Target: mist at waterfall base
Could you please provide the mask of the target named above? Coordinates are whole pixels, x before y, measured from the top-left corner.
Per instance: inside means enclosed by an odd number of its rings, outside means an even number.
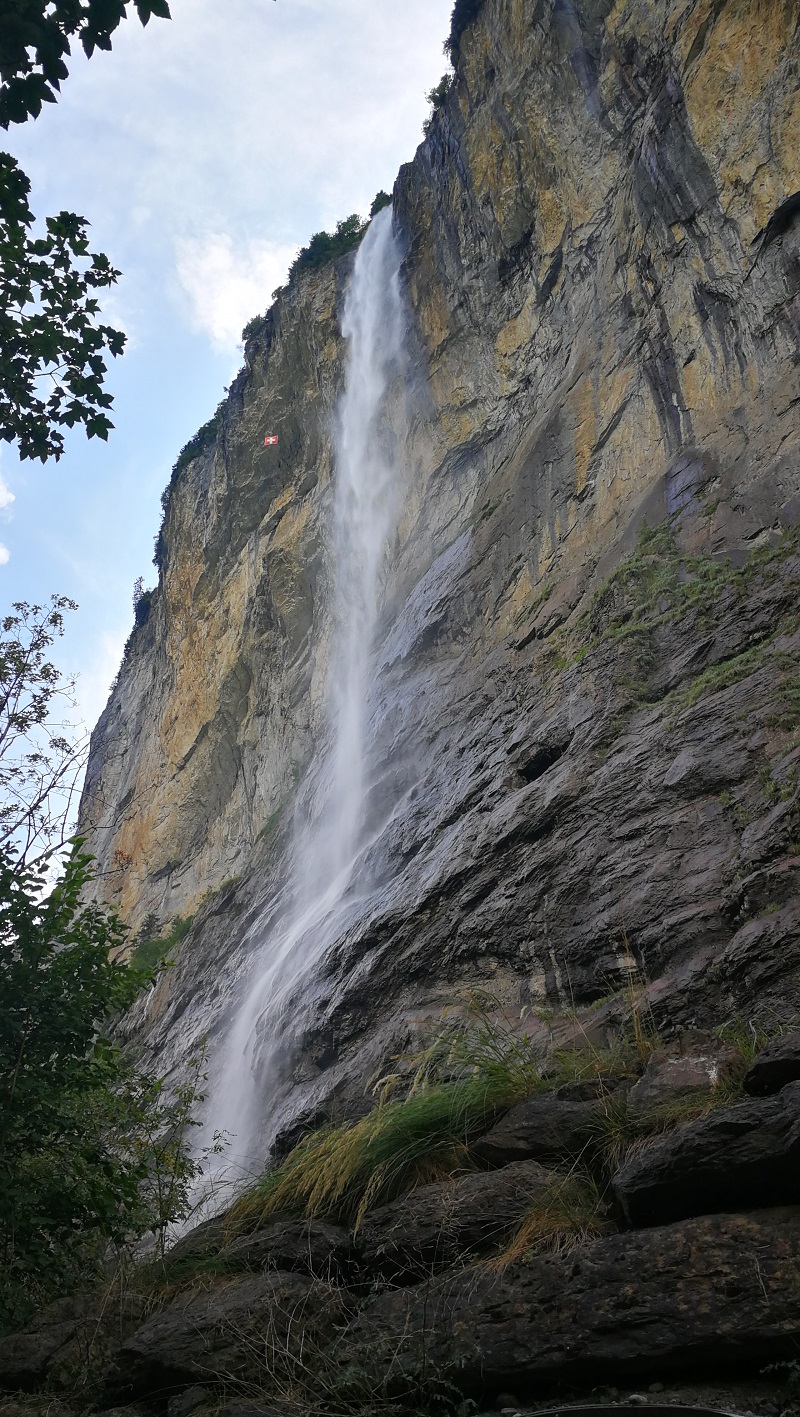
[[[405,378],[405,320],[400,281],[401,252],[388,207],[373,220],[357,252],[344,306],[342,332],[348,343],[345,379],[336,419],[334,473],[329,530],[332,644],[327,710],[327,745],[314,774],[311,815],[302,821],[296,813],[289,879],[283,903],[249,933],[247,978],[218,1055],[209,1059],[211,1084],[199,1143],[207,1148],[218,1133],[227,1140],[223,1152],[205,1162],[205,1185],[233,1184],[261,1170],[272,1134],[270,1106],[276,1083],[291,1065],[293,1042],[314,1002],[316,977],[325,953],[343,933],[366,883],[368,848],[379,823],[365,824],[369,758],[373,737],[370,702],[373,650],[387,550],[396,526],[402,480],[402,431],[391,427],[390,395]],[[395,415],[403,400],[391,399]]]

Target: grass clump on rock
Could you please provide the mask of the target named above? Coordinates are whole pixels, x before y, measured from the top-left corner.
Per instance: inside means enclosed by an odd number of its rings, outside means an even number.
[[[267,1174],[231,1208],[227,1223],[236,1234],[252,1229],[277,1214],[288,1211],[309,1218],[332,1218],[357,1226],[369,1208],[391,1200],[416,1186],[448,1177],[471,1166],[470,1143],[520,1096],[484,1075],[446,1085],[426,1086],[403,1101],[383,1102],[361,1120],[348,1126],[327,1128],[313,1133],[298,1144],[279,1168]]]

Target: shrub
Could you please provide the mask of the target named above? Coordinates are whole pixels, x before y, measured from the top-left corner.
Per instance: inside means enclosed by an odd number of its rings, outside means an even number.
[[[307,245],[301,249],[291,266],[288,275],[288,285],[293,285],[299,276],[306,271],[319,269],[353,249],[360,243],[368,223],[363,221],[358,214],[353,214],[338,223],[333,233],[321,231],[314,234]]]
[[[426,97],[431,106],[431,111],[423,126],[423,130],[426,135],[430,132],[434,116],[437,110],[442,107],[452,86],[454,76],[450,73],[443,75],[438,84],[430,90]]]
[[[392,205],[392,196],[381,189],[373,200],[370,210],[370,219],[374,218],[378,213],[386,207]]]
[[[444,50],[455,68],[458,64],[460,52],[460,42],[465,31],[478,17],[483,7],[484,0],[456,0],[451,16],[451,21],[449,34],[444,46]]]
[[[134,628],[139,628],[148,623],[155,588],[144,588],[142,577],[138,577],[134,583],[133,598]]]
[[[75,849],[56,888],[45,894],[49,858],[27,867],[0,852],[0,1332],[24,1322],[32,1308],[98,1275],[109,1243],[124,1244],[130,1236],[150,1230],[160,1234],[187,1202],[188,1184],[196,1169],[182,1145],[190,1102],[186,1091],[172,1104],[163,1099],[161,1081],[135,1071],[102,1022],[132,1002],[145,976],[119,958],[125,932],[117,916],[94,903],[82,904],[82,893],[91,875],[90,858]]]
[[[252,339],[259,335],[266,326],[267,316],[262,314],[258,314],[251,318],[244,327],[241,334],[241,341],[244,346]]]
[[[148,932],[153,928],[152,922],[147,933],[142,932],[131,954],[131,964],[138,971],[148,973],[161,964],[172,964],[172,955],[193,925],[193,916],[185,917],[177,916],[166,935],[152,935]],[[146,925],[154,919],[150,915],[145,922]]]

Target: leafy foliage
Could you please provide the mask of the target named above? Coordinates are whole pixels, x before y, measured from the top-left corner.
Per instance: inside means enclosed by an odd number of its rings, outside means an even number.
[[[458,64],[461,39],[465,31],[478,17],[483,7],[484,0],[455,0],[451,18],[450,30],[444,48],[454,67]]]
[[[11,155],[0,152],[0,439],[17,443],[20,459],[59,459],[64,450],[63,428],[82,424],[88,437],[107,438],[112,426],[107,414],[113,399],[104,391],[105,353],[120,355],[125,343],[124,333],[98,321],[99,307],[94,291],[114,284],[119,275],[105,255],[89,252],[86,219],[66,211],[45,220],[45,235],[31,236],[34,219],[28,201],[30,182]],[[71,40],[78,36],[86,54],[111,47],[111,36],[127,13],[129,0],[0,0],[0,128],[38,116],[45,102],[55,102],[67,69]],[[170,18],[167,0],[133,0],[142,25],[153,15]]]
[[[46,235],[35,239],[30,232],[34,219],[28,203],[30,183],[13,158],[0,153],[0,439],[17,442],[22,459],[60,457],[64,448],[63,428],[83,424],[88,437],[106,439],[112,426],[106,412],[113,400],[103,389],[106,351],[115,356],[122,353],[126,336],[109,325],[95,322],[100,307],[92,292],[115,283],[119,274],[104,255],[89,252],[85,220],[66,211],[46,220]]]
[[[95,904],[81,904],[81,892],[89,878],[89,858],[75,850],[62,879],[48,897],[44,897],[47,857],[32,866],[14,864],[6,852],[0,853],[0,1257],[0,1325],[8,1326],[30,1303],[68,1286],[70,1276],[102,1244],[143,1226],[147,1207],[142,1194],[150,1162],[130,1139],[153,1114],[159,1086],[150,1079],[137,1077],[101,1027],[101,1020],[132,1002],[143,977],[114,957],[125,937],[119,918]]]
[[[429,91],[426,97],[431,106],[431,111],[423,126],[423,130],[426,135],[430,132],[435,114],[443,105],[451,89],[453,81],[453,74],[448,72],[442,77],[437,85]]]
[[[388,206],[392,206],[392,196],[381,189],[374,198],[370,208],[370,219],[374,218],[379,212]]]
[[[61,880],[48,897],[44,893],[48,858],[23,866],[0,853],[0,1331],[24,1321],[33,1307],[97,1275],[109,1243],[119,1246],[149,1230],[162,1246],[167,1225],[187,1213],[190,1184],[199,1170],[186,1145],[187,1128],[195,1125],[190,1111],[199,1098],[202,1058],[192,1060],[190,1080],[169,1099],[160,1079],[138,1072],[111,1038],[104,1020],[128,1006],[151,975],[120,960],[126,931],[115,913],[83,899],[92,864],[77,844]]]
[[[289,269],[288,281],[290,285],[305,271],[318,269],[355,248],[361,240],[368,224],[360,218],[358,214],[353,214],[338,223],[333,233],[319,231],[312,236],[307,246],[303,247]]]
[[[44,103],[56,102],[61,83],[68,75],[65,58],[71,54],[70,40],[77,35],[87,56],[91,56],[95,49],[111,49],[111,36],[127,13],[129,0],[0,0],[0,128],[38,116]],[[151,16],[171,18],[167,0],[135,0],[135,8],[142,24],[146,26]]]
[[[86,734],[74,739],[70,725],[55,713],[56,705],[73,706],[74,681],[64,679],[47,656],[55,638],[63,633],[64,611],[77,609],[74,602],[63,596],[53,596],[46,607],[19,602],[0,622],[0,849],[12,850],[24,862],[35,847],[39,852],[59,847],[64,842],[78,778],[84,764],[87,745]]]

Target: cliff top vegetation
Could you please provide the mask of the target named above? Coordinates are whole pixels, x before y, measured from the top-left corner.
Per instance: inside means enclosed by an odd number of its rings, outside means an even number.
[[[478,17],[486,0],[456,0],[451,15],[450,31],[444,46],[445,51],[455,68],[459,60],[461,38],[466,30]]]

